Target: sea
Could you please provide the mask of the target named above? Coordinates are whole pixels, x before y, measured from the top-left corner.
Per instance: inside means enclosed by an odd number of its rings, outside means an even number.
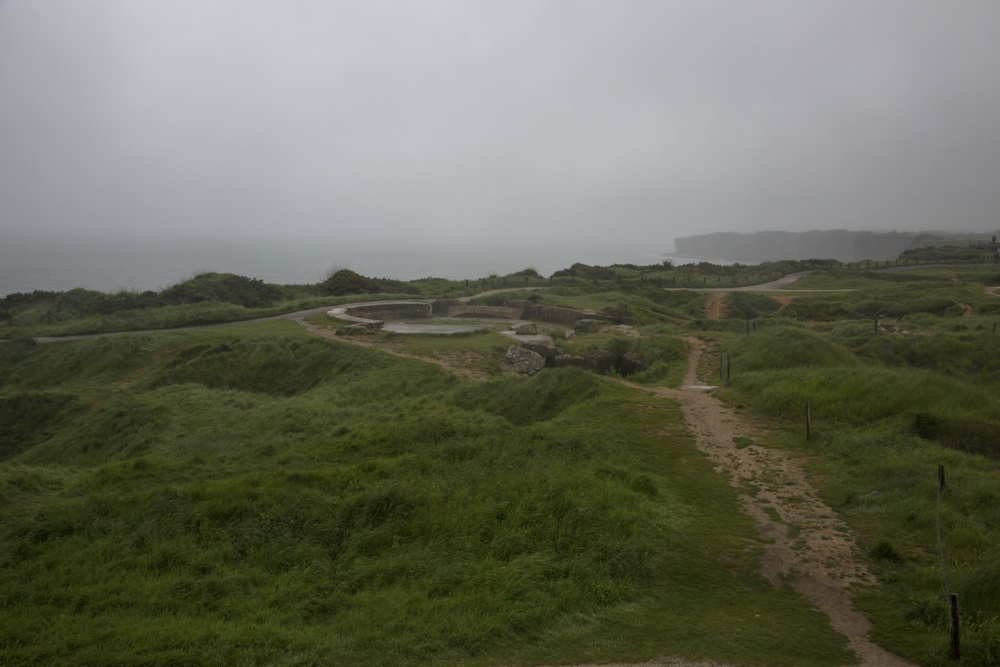
[[[672,257],[654,247],[562,246],[527,245],[518,247],[392,248],[309,239],[203,239],[195,241],[180,239],[107,239],[77,236],[51,237],[0,235],[0,295],[38,290],[63,291],[78,287],[106,292],[160,290],[205,272],[233,273],[275,284],[307,284],[320,282],[337,269],[347,268],[369,277],[407,280],[434,277],[458,280],[486,278],[532,268],[546,277],[575,263],[606,265],[621,263],[648,265],[670,261],[676,265],[702,260]]]

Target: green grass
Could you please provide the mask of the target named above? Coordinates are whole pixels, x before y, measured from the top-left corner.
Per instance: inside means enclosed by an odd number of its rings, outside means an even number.
[[[890,649],[926,665],[955,664],[947,657],[948,625],[942,588],[958,593],[963,606],[963,665],[1000,665],[1000,635],[995,634],[1000,602],[996,563],[1000,561],[1000,494],[997,490],[1000,424],[1000,411],[990,383],[967,371],[968,361],[983,349],[945,332],[910,338],[858,333],[847,340],[860,352],[856,355],[836,341],[836,328],[825,333],[793,328],[773,328],[733,343],[733,398],[785,428],[784,444],[807,453],[823,497],[858,533],[861,546],[879,579],[879,588],[863,593],[861,606],[875,621],[874,637]],[[936,470],[943,463],[949,483],[942,503],[943,561],[939,560],[936,533]],[[805,402],[809,401],[812,418],[812,440],[804,439]],[[899,363],[896,347],[913,354],[913,363]],[[969,456],[965,450],[993,457]]]
[[[466,382],[431,365],[314,337],[287,320],[175,333],[142,334],[41,345],[25,337],[49,333],[164,327],[238,319],[348,301],[357,297],[316,297],[308,286],[283,292],[286,300],[253,309],[221,300],[89,315],[64,302],[64,322],[39,324],[58,294],[4,300],[0,350],[0,605],[0,664],[273,664],[516,665],[645,660],[666,655],[747,664],[827,665],[849,663],[845,643],[799,595],[771,587],[759,574],[760,539],[729,486],[694,447],[675,406],[570,368],[526,378],[498,377],[497,362],[511,341],[493,332],[444,337],[372,333],[364,341],[398,352],[474,370],[485,382]],[[675,387],[685,372],[683,335],[697,335],[711,344],[700,369],[703,379],[715,380],[722,352],[732,358],[732,386],[719,393],[779,432],[768,444],[799,450],[821,495],[856,532],[861,553],[879,579],[858,598],[879,643],[923,665],[950,665],[942,587],[961,595],[964,665],[1000,666],[1000,495],[997,491],[1000,359],[993,328],[1000,315],[1000,298],[983,290],[1000,283],[996,267],[937,267],[889,274],[827,262],[788,262],[758,267],[577,267],[547,280],[528,272],[465,282],[425,279],[406,286],[416,295],[450,297],[501,287],[544,285],[547,303],[629,313],[642,340],[605,332],[556,341],[572,353],[595,347],[646,353],[654,365],[632,380]],[[713,287],[767,280],[802,269],[817,269],[797,284],[787,307],[765,295],[729,294],[730,320],[704,320],[704,294],[663,287]],[[219,276],[188,286],[232,300],[276,297],[266,285]],[[936,538],[936,469],[945,464],[948,483],[941,507],[944,560],[939,560]],[[75,294],[103,308],[150,296]],[[812,440],[803,438],[806,400],[813,416]]]
[[[196,332],[139,335],[44,345],[4,345],[0,410],[20,427],[3,431],[0,471],[0,623],[5,629],[0,662],[20,665],[195,664],[526,664],[681,656],[766,664],[831,665],[849,660],[843,640],[797,594],[771,588],[758,573],[756,532],[729,489],[679,427],[677,407],[573,369],[469,384],[430,365],[310,337],[293,323],[276,323]]]

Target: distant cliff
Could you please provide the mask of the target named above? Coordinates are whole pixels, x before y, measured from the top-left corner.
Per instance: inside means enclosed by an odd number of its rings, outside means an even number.
[[[895,259],[912,244],[917,235],[912,233],[830,230],[828,231],[788,232],[774,231],[747,233],[723,232],[679,238],[675,239],[676,255],[687,258],[753,262],[814,259],[833,259],[843,262],[851,262],[868,259],[873,260]]]

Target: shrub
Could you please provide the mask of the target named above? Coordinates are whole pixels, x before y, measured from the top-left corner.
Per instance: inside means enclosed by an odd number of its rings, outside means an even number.
[[[376,279],[367,277],[348,269],[340,269],[335,272],[319,285],[320,292],[336,296],[355,294],[402,293],[413,293],[420,292],[418,288],[411,284],[399,281],[384,279]]]
[[[869,550],[869,554],[873,559],[898,563],[902,562],[903,558],[902,556],[889,541],[881,540]]]
[[[197,303],[208,301],[217,301],[235,304],[248,308],[265,307],[283,298],[284,294],[281,288],[265,283],[259,279],[253,279],[229,273],[205,273],[164,290],[160,295],[165,304],[174,305]]]

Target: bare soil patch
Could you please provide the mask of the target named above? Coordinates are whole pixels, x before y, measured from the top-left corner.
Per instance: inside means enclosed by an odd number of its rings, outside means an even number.
[[[770,298],[772,298],[782,304],[782,306],[786,306],[790,304],[796,300],[797,296],[775,296]]]
[[[722,319],[728,311],[725,303],[726,293],[722,292],[716,292],[711,294],[706,301],[705,306],[705,314],[707,319],[714,320]]]

